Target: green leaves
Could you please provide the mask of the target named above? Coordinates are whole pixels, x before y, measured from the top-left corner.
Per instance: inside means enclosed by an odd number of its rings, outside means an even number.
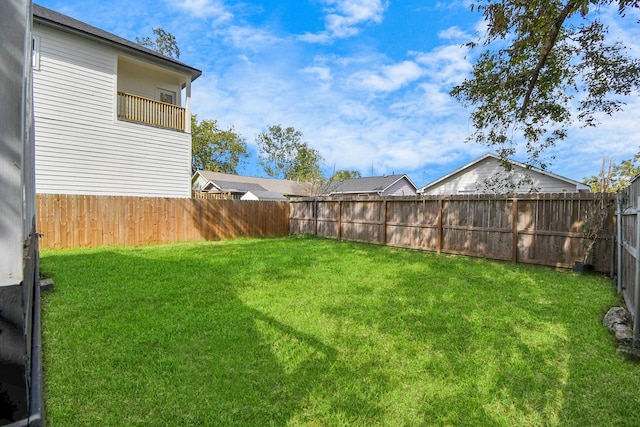
[[[152,32],[156,35],[155,40],[148,36],[140,38],[136,36],[136,42],[141,45],[157,52],[165,56],[178,59],[180,55],[180,50],[175,36],[161,28],[154,28]]]
[[[273,178],[303,181],[322,181],[323,177],[320,169],[320,165],[323,159],[319,151],[309,146],[308,142],[302,142],[302,133],[292,127],[282,128],[280,124],[268,127],[268,131],[257,134],[256,143],[260,151],[260,163],[268,175]]]
[[[353,170],[339,170],[335,172],[334,173],[330,179],[330,180],[335,181],[343,180],[348,179],[361,178],[361,175],[359,171]]]
[[[195,114],[191,118],[192,140],[192,173],[198,170],[205,170],[233,174],[237,174],[237,168],[241,162],[248,157],[246,141],[231,127],[227,130],[222,130],[218,128],[216,120],[204,120],[199,123]]]
[[[633,158],[624,160],[618,164],[613,164],[611,157],[607,168],[606,158],[603,158],[603,166],[598,176],[594,175],[584,178],[583,182],[591,187],[591,192],[618,192],[623,190],[630,184],[631,180],[640,174],[640,151],[638,151]]]
[[[595,115],[602,112],[612,114],[624,106],[623,98],[640,89],[640,64],[637,59],[629,57],[620,43],[608,44],[606,40],[607,29],[597,18],[589,20],[590,5],[603,6],[614,2],[610,0],[538,0],[534,1],[508,0],[499,2],[487,0],[476,4],[471,8],[481,12],[488,24],[488,32],[480,42],[468,44],[473,47],[481,44],[486,47],[474,66],[473,75],[451,91],[451,95],[464,105],[472,108],[471,119],[475,129],[469,140],[495,148],[501,155],[513,155],[518,142],[524,141],[530,165],[544,166],[541,156],[544,150],[566,137],[568,128],[576,121],[586,126],[596,125]],[[640,8],[639,0],[618,0],[620,15],[629,7]]]

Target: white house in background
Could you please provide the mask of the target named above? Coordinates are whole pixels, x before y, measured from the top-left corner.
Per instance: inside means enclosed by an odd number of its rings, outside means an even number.
[[[36,127],[36,192],[45,193],[178,197],[190,197],[191,159],[190,109],[191,83],[202,74],[199,70],[145,48],[137,44],[41,6],[33,5],[33,67],[34,111]]]
[[[307,196],[309,192],[304,185],[295,181],[237,175],[206,171],[196,171],[192,177],[192,189],[194,192],[211,193],[224,193],[231,194],[233,199],[244,200],[286,200],[291,197],[302,197]]]
[[[364,197],[373,196],[415,196],[417,193],[417,188],[407,175],[390,175],[388,176],[379,176],[373,177],[355,178],[329,182],[324,190],[322,195],[327,196],[346,195]]]
[[[427,195],[475,194],[544,193],[566,193],[591,192],[588,185],[536,168],[529,168],[524,164],[510,160],[511,170],[507,171],[498,156],[491,154],[487,154],[420,188],[418,192]]]

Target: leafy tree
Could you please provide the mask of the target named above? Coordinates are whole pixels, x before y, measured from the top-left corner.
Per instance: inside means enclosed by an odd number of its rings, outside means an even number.
[[[153,32],[155,35],[155,40],[151,37],[147,36],[140,38],[136,36],[136,42],[141,45],[157,52],[165,56],[175,58],[173,59],[178,59],[180,55],[180,50],[175,36],[161,28],[154,28]]]
[[[608,166],[606,164],[606,158],[603,158],[603,162],[602,169],[599,174],[584,178],[583,182],[590,186],[592,192],[618,192],[627,187],[632,179],[640,174],[640,152],[637,152],[632,159],[623,160],[620,164],[615,165],[610,158]]]
[[[332,181],[337,181],[341,180],[357,178],[361,178],[361,173],[355,170],[339,170],[335,172],[331,178]]]
[[[306,142],[302,142],[302,133],[292,127],[283,128],[279,125],[268,126],[268,130],[257,135],[256,142],[260,151],[260,163],[268,175],[273,178],[303,181],[324,181],[320,168],[323,159],[319,151],[313,148]]]
[[[244,139],[232,127],[227,130],[223,130],[219,129],[216,120],[203,120],[198,123],[197,117],[194,113],[191,117],[192,141],[192,173],[198,170],[205,170],[233,174],[237,174],[237,168],[241,162],[249,156],[247,152],[247,145]]]
[[[595,114],[601,112],[610,114],[622,109],[624,96],[629,95],[640,88],[640,61],[626,55],[624,46],[620,43],[608,43],[606,39],[607,29],[593,11],[615,2],[621,18],[629,8],[640,8],[640,0],[540,0],[535,2],[518,0],[481,0],[471,6],[482,13],[488,24],[488,31],[480,40],[467,44],[471,48],[482,45],[485,49],[473,67],[473,75],[452,90],[451,94],[464,105],[473,107],[471,118],[475,129],[469,140],[490,146],[503,158],[513,155],[518,142],[522,137],[530,164],[546,168],[541,156],[544,150],[567,136],[567,128],[576,120],[587,127],[596,125]]]

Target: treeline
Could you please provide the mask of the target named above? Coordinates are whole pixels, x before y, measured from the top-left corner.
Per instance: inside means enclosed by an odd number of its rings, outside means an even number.
[[[255,139],[258,150],[259,163],[269,177],[304,182],[325,182],[331,179],[343,179],[360,177],[360,172],[352,170],[338,170],[328,177],[324,176],[322,172],[324,159],[318,150],[312,147],[308,142],[304,141],[302,132],[291,127],[284,127],[280,125],[270,125],[265,131],[258,134]],[[250,156],[246,139],[239,134],[232,126],[227,129],[220,129],[217,120],[206,120],[198,121],[197,115],[193,114],[191,118],[192,144],[192,173],[198,170],[205,170],[233,174],[237,174],[238,167],[248,160]]]

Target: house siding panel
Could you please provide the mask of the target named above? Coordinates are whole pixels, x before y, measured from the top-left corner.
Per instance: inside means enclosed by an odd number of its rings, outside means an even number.
[[[386,189],[382,195],[387,196],[411,196],[416,195],[416,190],[407,180],[403,178]]]
[[[40,37],[40,69],[34,72],[34,90],[36,130],[36,192],[43,193],[184,197],[190,197],[190,134],[115,120],[117,53],[113,48],[45,26],[36,24],[33,33]]]

